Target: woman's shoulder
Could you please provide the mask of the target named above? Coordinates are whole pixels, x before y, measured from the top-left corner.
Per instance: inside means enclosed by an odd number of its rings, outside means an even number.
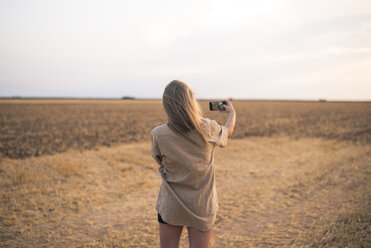
[[[164,133],[167,133],[169,129],[166,123],[155,127],[150,131],[150,135],[152,136],[156,136],[160,135]]]
[[[218,124],[217,121],[206,118],[202,118],[202,127],[204,131],[206,136],[210,142],[214,143],[221,147],[224,147],[227,143],[228,136],[226,127],[223,126]]]
[[[221,126],[217,123],[217,121],[207,118],[203,117],[201,119],[201,124],[202,128],[206,135],[209,135],[213,136],[215,132],[220,130]]]
[[[202,117],[201,120],[201,125],[203,128],[210,129],[210,128],[212,129],[219,125],[216,121],[205,117]]]

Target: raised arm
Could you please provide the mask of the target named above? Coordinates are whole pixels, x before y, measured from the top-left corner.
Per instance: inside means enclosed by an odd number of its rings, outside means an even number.
[[[236,119],[236,113],[234,108],[232,104],[229,100],[224,100],[228,103],[225,105],[224,106],[226,110],[220,110],[220,112],[229,113],[229,117],[224,126],[227,128],[228,132],[228,137],[230,137],[233,133],[235,125]]]

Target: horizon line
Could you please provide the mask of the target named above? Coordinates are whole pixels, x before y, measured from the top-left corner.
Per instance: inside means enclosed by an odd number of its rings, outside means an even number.
[[[0,99],[5,100],[125,100],[123,101],[132,100],[162,100],[162,98],[142,97],[144,98],[138,97],[129,96],[117,97],[65,97],[47,96],[49,97],[41,96],[0,96]],[[309,99],[289,98],[236,98],[231,97],[227,98],[195,98],[200,101],[217,100],[222,100],[227,99],[233,101],[289,101],[310,102],[367,102],[367,103],[371,102],[371,99],[338,99],[316,98]]]

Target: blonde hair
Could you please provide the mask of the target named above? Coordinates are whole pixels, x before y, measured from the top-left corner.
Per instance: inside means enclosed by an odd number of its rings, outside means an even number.
[[[169,128],[183,136],[187,138],[186,134],[193,130],[207,145],[208,143],[207,139],[201,127],[202,112],[198,103],[195,98],[193,93],[189,86],[183,82],[178,80],[172,80],[166,87],[163,94],[163,106],[168,117],[168,124]]]

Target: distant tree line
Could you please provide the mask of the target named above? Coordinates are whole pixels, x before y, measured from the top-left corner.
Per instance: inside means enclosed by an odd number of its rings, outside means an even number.
[[[124,100],[135,99],[135,97],[129,96],[123,96],[122,99]]]

